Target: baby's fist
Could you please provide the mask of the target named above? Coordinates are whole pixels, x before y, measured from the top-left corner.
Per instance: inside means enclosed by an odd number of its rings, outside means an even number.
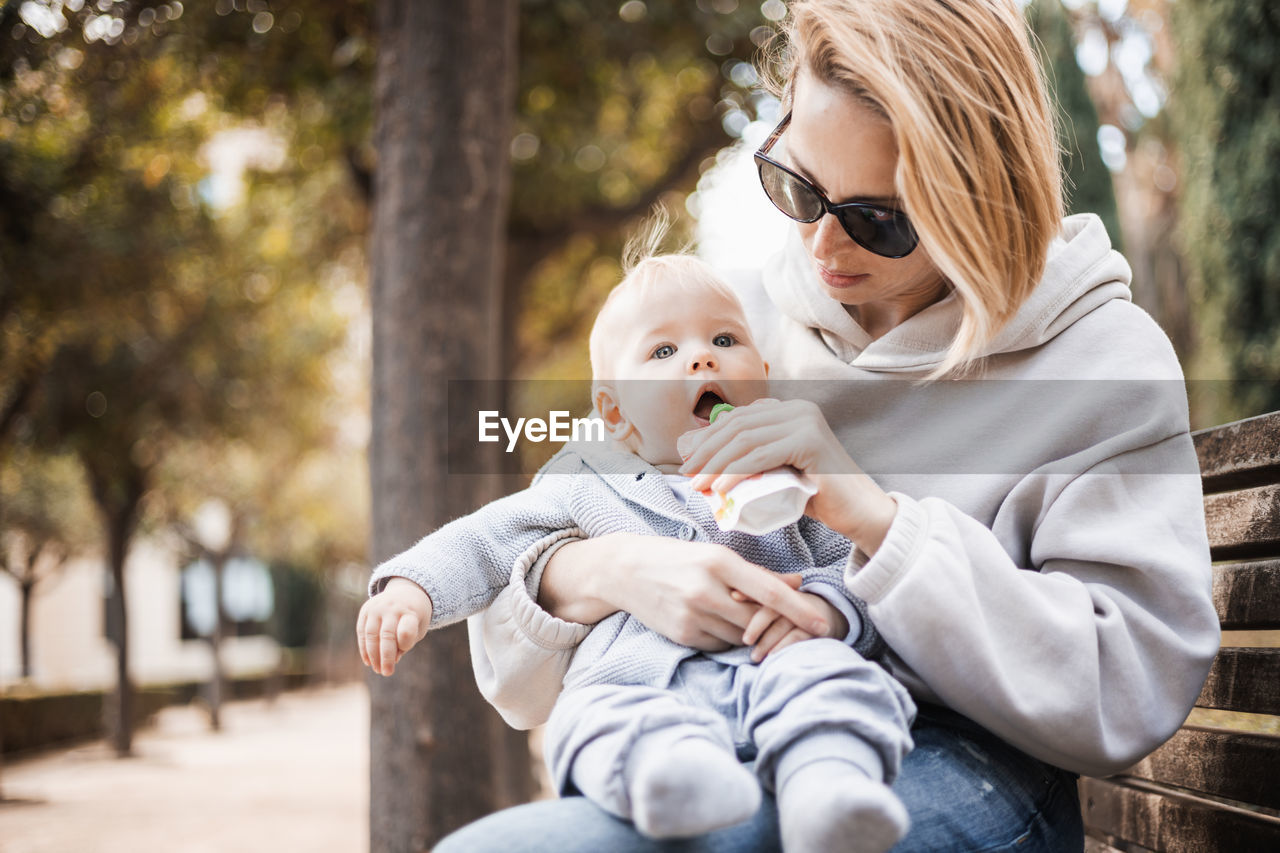
[[[391,578],[380,593],[367,600],[360,610],[357,623],[357,641],[363,663],[380,675],[388,676],[392,674],[399,659],[425,636],[429,627],[433,610],[431,599],[424,590],[415,583],[405,578]]]

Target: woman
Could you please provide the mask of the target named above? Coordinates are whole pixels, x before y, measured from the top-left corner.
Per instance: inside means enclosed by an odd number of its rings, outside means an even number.
[[[756,157],[763,185],[775,204],[798,223],[782,257],[740,288],[762,348],[780,379],[821,380],[782,396],[820,396],[820,406],[797,398],[736,409],[699,434],[685,466],[695,487],[727,488],[742,477],[788,463],[823,482],[808,511],[857,545],[845,582],[864,601],[890,648],[889,665],[922,707],[896,789],[910,812],[912,829],[896,850],[1079,850],[1083,844],[1075,777],[1119,771],[1175,732],[1196,697],[1218,644],[1202,506],[1179,366],[1164,334],[1128,297],[1129,270],[1094,216],[1063,218],[1052,113],[1019,10],[1010,0],[811,0],[791,5],[784,120]],[[574,647],[597,620],[622,608],[676,641],[710,649],[739,644],[756,608],[730,595],[735,589],[817,631],[819,615],[800,596],[732,555],[699,543],[610,537],[580,541],[568,530],[528,555],[532,569],[503,593],[475,636],[476,669],[486,694],[515,725],[541,723]],[[438,850],[664,850],[576,797],[502,811],[449,837]],[[766,806],[751,823],[707,836],[679,849],[761,851],[778,849],[776,813]]]

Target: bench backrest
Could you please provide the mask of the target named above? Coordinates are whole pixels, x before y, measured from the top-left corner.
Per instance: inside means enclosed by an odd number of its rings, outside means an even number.
[[[1242,638],[1227,634],[1197,703],[1198,709],[1179,732],[1156,752],[1122,774],[1104,779],[1081,779],[1080,794],[1090,853],[1119,850],[1147,850],[1194,853],[1210,851],[1280,851],[1280,718],[1280,649],[1267,635]],[[1280,631],[1280,411],[1194,434],[1204,484],[1206,517],[1214,567],[1213,592],[1223,631]],[[1231,717],[1222,711],[1269,717]]]

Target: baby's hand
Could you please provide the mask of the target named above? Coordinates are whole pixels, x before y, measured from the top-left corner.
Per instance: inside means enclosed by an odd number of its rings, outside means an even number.
[[[748,624],[743,636],[743,643],[752,647],[751,660],[755,663],[761,662],[770,654],[798,642],[819,636],[798,627],[788,619],[769,608],[761,606]],[[836,632],[840,625],[847,625],[843,615],[821,596],[811,595],[817,605],[827,611],[826,622]],[[748,601],[748,599],[735,589],[731,594],[737,600]],[[841,636],[833,633],[826,636]]]
[[[367,600],[360,610],[357,623],[357,641],[363,663],[381,676],[390,676],[401,657],[426,635],[433,611],[431,599],[423,589],[407,578],[391,578],[380,593]]]

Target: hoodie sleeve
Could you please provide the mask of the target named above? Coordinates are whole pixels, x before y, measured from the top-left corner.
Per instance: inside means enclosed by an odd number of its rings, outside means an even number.
[[[488,609],[468,620],[473,671],[481,694],[514,729],[531,729],[546,722],[558,697],[575,650],[590,631],[592,626],[560,620],[543,610],[536,602],[536,580],[553,554],[565,544],[585,538],[586,534],[577,527],[553,532],[530,546],[517,560],[511,575],[511,580]]]
[[[1193,705],[1219,644],[1219,628],[1210,593],[1211,572],[1199,476],[1187,472],[1195,454],[1187,433],[1118,452],[1077,475],[1043,474],[1025,477],[1004,502],[990,529],[942,499],[892,493],[900,508],[883,544],[871,558],[856,554],[845,580],[851,591],[867,600],[872,619],[890,647],[893,670],[916,694],[935,697],[1026,752],[1052,764],[1086,775],[1107,775],[1131,765],[1173,734]],[[1015,561],[1000,543],[1012,541],[1012,528],[1031,531],[1021,561]]]
[[[801,570],[802,580],[800,591],[818,595],[842,613],[849,625],[849,630],[843,641],[851,646],[866,659],[879,659],[885,651],[884,643],[871,620],[866,602],[851,593],[844,583],[844,575],[853,554],[853,545],[848,539],[807,515],[799,519],[798,528],[812,557],[812,565]]]

